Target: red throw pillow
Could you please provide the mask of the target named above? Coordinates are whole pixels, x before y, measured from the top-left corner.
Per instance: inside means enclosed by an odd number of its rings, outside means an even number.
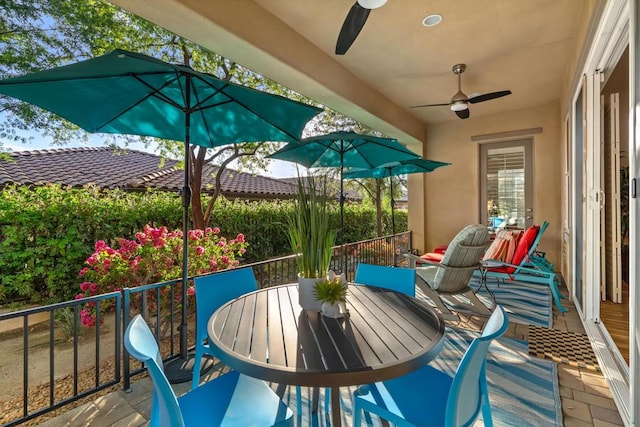
[[[515,250],[511,264],[520,265],[523,260],[527,254],[537,235],[539,231],[540,227],[535,224],[527,229],[521,237]]]

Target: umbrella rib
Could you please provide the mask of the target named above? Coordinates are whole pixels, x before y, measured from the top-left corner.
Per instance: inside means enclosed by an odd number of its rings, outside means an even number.
[[[119,112],[96,127],[95,127],[93,131],[99,130],[116,119],[142,103],[151,97],[155,97],[168,104],[173,106],[178,109],[184,112],[184,108],[167,97],[159,91],[175,81],[175,79],[167,82],[159,88],[155,88],[147,83],[136,75],[129,73],[127,74],[148,88],[153,91]]]
[[[213,88],[216,90],[211,95],[206,97],[204,100],[200,101],[197,91],[194,91],[194,95],[196,98],[196,102],[194,107],[194,111],[197,111],[200,115],[202,119],[202,122],[206,130],[206,134],[208,135],[210,144],[212,147],[216,144],[212,137],[212,133],[210,132],[210,128],[209,123],[204,116],[204,112],[205,108],[201,107],[202,103],[206,102],[206,100],[210,99],[218,93],[220,92],[218,88]],[[230,100],[224,102],[225,104],[232,101]]]
[[[284,129],[280,126],[272,121],[265,118],[262,115],[250,108],[244,103],[236,99],[225,93],[223,88],[221,88],[220,91],[234,100],[236,104],[244,108],[270,125],[281,131],[281,132],[290,137],[295,141],[300,141],[300,137],[294,135]],[[266,93],[265,91],[261,93]],[[230,86],[225,86],[228,87]]]
[[[145,86],[153,91],[143,98],[142,101],[147,99],[151,96],[157,97],[159,99],[167,103],[184,112],[188,109],[188,106],[182,106],[171,99],[160,91],[165,88],[177,80],[180,84],[179,77],[180,76],[177,72],[175,78],[166,82],[158,88],[152,86],[142,79],[140,79],[138,75],[131,74],[132,77]],[[181,91],[184,96],[183,88]]]
[[[131,72],[125,72],[127,73],[110,74],[86,76],[80,76],[71,78],[65,77],[53,78],[31,79],[24,81],[0,81],[0,86],[11,85],[35,84],[40,83],[63,82],[82,80],[98,80],[107,78],[111,78],[126,77],[131,75]],[[166,71],[158,71],[156,72],[147,72],[139,73],[136,75],[159,75],[166,74]]]

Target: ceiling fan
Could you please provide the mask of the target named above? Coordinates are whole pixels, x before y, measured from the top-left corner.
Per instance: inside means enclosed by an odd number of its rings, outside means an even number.
[[[336,55],[344,55],[356,39],[363,27],[372,9],[378,8],[384,5],[388,0],[357,0],[351,8],[346,17],[339,34],[335,51]]]
[[[455,64],[452,69],[453,73],[458,76],[458,91],[451,99],[449,103],[430,104],[413,106],[409,108],[417,108],[433,106],[449,106],[452,111],[461,119],[467,119],[470,115],[468,104],[473,104],[498,98],[512,94],[511,90],[506,90],[481,94],[472,94],[468,96],[461,91],[461,74],[466,70],[466,64]]]

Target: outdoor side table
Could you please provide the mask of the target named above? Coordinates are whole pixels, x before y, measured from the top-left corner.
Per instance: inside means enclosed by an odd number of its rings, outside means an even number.
[[[347,298],[348,315],[338,319],[324,317],[319,312],[303,310],[299,305],[297,285],[286,285],[262,289],[231,301],[218,309],[211,317],[208,324],[208,335],[219,359],[233,369],[250,376],[282,384],[316,387],[331,387],[332,426],[341,426],[339,387],[371,383],[401,376],[428,364],[441,350],[444,339],[444,322],[440,314],[427,304],[404,294],[381,288],[349,284]]]
[[[487,274],[490,269],[502,267],[504,265],[501,262],[492,260],[483,260],[480,264],[480,269],[479,267],[481,277],[480,278],[480,284],[478,288],[474,293],[477,293],[483,286],[487,292],[495,303],[496,299],[494,293],[488,288],[487,283]]]

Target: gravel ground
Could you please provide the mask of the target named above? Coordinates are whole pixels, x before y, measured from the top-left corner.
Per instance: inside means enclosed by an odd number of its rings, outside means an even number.
[[[0,426],[23,416],[23,378],[21,358],[22,333],[2,336],[0,350],[0,370],[2,370],[0,400]],[[38,360],[38,363],[30,363],[29,378],[34,383],[38,378],[42,383],[29,387],[28,393],[29,409],[30,413],[50,405],[49,375],[49,350],[48,345],[36,344],[30,347],[29,356],[32,361]],[[54,403],[74,396],[74,377],[72,373],[63,376],[59,373],[61,364],[69,373],[73,368],[73,342],[66,341],[55,343],[56,376],[54,388]],[[44,421],[122,387],[122,382],[106,389],[88,396],[22,424],[26,426],[38,425]],[[85,364],[95,364],[94,337],[90,334],[85,334],[80,341],[79,352],[79,360]],[[115,377],[113,352],[104,355],[101,349],[99,376],[99,384],[106,383]],[[78,393],[96,386],[96,366],[89,367],[80,367],[78,374],[77,389]],[[160,347],[162,354],[169,354],[170,339],[162,339]],[[179,351],[179,335],[174,336],[174,351]],[[193,332],[189,331],[189,345],[193,345]],[[104,341],[101,334],[101,348],[110,344]],[[131,369],[137,369],[139,363],[134,360]],[[132,382],[145,376],[145,374],[133,377]],[[15,359],[20,357],[20,366],[16,366]],[[86,352],[83,357],[83,346]],[[21,348],[17,354],[16,348]],[[49,328],[42,328],[45,332]],[[30,345],[32,340],[30,331]]]

